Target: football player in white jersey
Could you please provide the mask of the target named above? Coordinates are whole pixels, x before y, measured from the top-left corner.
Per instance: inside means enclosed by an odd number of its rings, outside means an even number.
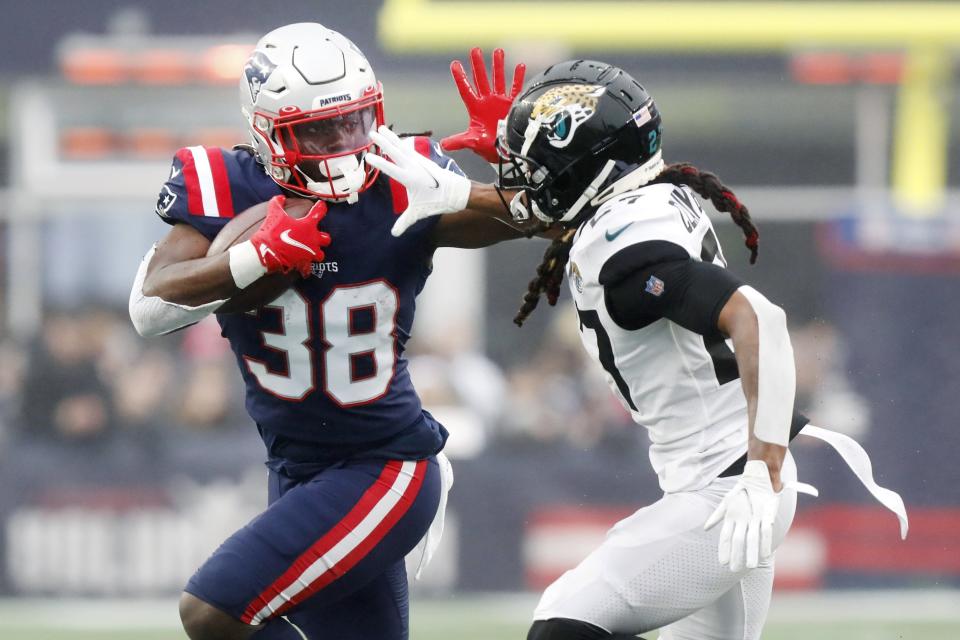
[[[584,347],[605,370],[608,383],[638,424],[647,429],[651,442],[649,457],[664,492],[663,498],[615,525],[598,548],[544,591],[527,640],[570,640],[627,637],[659,628],[663,640],[759,639],[773,588],[773,553],[791,525],[798,491],[814,492],[796,481],[796,469],[786,445],[803,429],[820,432],[794,411],[795,369],[785,314],[780,308],[728,270],[717,237],[695,193],[729,214],[743,231],[752,262],[756,260],[759,236],[746,207],[713,175],[686,164],[663,165],[661,116],[647,90],[622,69],[600,62],[580,60],[556,64],[529,81],[498,125],[499,185],[471,185],[472,191],[512,189],[510,208],[516,220],[540,219],[543,229],[560,229],[531,283],[515,322],[521,325],[544,292],[554,305],[565,274],[577,309]],[[864,451],[848,439],[826,435],[876,496],[898,514],[905,535],[906,517],[899,496],[872,483]],[[430,184],[409,161],[375,156],[371,162],[403,183],[429,190]],[[451,209],[440,203],[403,214],[395,227],[395,234],[419,218]],[[492,107],[480,114],[461,76],[458,81],[473,123],[493,120]],[[470,148],[489,158],[491,137],[475,136]],[[381,134],[371,134],[386,154],[393,155]]]

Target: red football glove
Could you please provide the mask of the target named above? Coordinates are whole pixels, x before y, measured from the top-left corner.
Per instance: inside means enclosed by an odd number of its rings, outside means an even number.
[[[331,241],[329,234],[319,230],[319,223],[327,212],[327,204],[321,200],[317,201],[304,217],[297,219],[288,215],[284,209],[285,196],[277,195],[269,201],[266,218],[250,239],[263,265],[268,273],[298,271],[304,278],[311,274],[312,262],[323,262],[325,255],[322,248],[328,246]]]
[[[492,93],[488,81],[487,72],[480,48],[473,48],[470,53],[471,57],[471,64],[476,91],[470,84],[463,66],[459,60],[451,62],[451,72],[467,111],[470,119],[467,131],[442,139],[441,144],[445,150],[452,151],[466,148],[473,151],[491,163],[496,163],[498,159],[496,143],[498,121],[506,117],[514,97],[521,91],[526,67],[524,63],[516,64],[510,94],[505,91],[504,51],[499,48],[493,51],[493,89]]]

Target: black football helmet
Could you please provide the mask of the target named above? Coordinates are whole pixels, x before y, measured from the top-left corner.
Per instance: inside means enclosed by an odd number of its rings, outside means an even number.
[[[630,171],[632,189],[652,180],[662,169],[661,146],[662,124],[656,105],[642,85],[620,68],[597,61],[577,60],[556,64],[530,80],[528,87],[515,99],[505,120],[501,121],[498,142],[501,186],[523,189],[510,205],[514,215],[522,220],[531,212],[543,221],[566,222],[572,221],[597,194],[625,171]]]

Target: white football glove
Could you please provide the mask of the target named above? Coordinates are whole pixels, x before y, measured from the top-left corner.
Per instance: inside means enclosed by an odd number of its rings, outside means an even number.
[[[385,125],[381,125],[377,131],[371,131],[370,138],[389,159],[371,152],[365,155],[366,162],[404,185],[407,192],[408,206],[392,227],[392,235],[399,236],[419,220],[436,215],[458,212],[466,208],[471,188],[470,179],[439,166],[419,153],[409,144],[405,143]]]
[[[772,556],[773,528],[783,491],[794,490],[816,495],[816,490],[812,486],[794,482],[785,485],[780,493],[774,493],[766,464],[761,460],[748,460],[737,483],[724,498],[705,523],[704,528],[708,530],[723,520],[719,541],[718,555],[721,565],[729,565],[730,571],[737,572],[745,568],[754,568]]]

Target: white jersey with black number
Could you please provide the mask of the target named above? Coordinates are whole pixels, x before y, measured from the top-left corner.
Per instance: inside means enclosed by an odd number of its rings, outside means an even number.
[[[697,489],[705,486],[746,451],[748,430],[746,403],[730,343],[719,335],[703,336],[663,317],[639,328],[624,328],[614,321],[606,304],[603,277],[624,256],[643,251],[653,240],[681,247],[691,259],[726,266],[710,221],[691,189],[668,184],[657,184],[630,191],[604,204],[578,231],[574,239],[567,270],[568,280],[579,317],[581,337],[587,351],[605,370],[608,383],[632,415],[634,421],[648,430],[651,443],[649,457],[665,493]],[[652,275],[637,296],[660,296],[672,285]]]
[[[687,188],[664,184],[634,190],[606,203],[576,232],[567,269],[585,346],[606,372],[609,383],[638,423],[649,430],[651,461],[666,495],[615,524],[600,546],[546,589],[534,613],[534,620],[570,619],[589,623],[610,633],[636,635],[660,628],[660,637],[675,640],[760,640],[773,584],[773,561],[765,559],[755,568],[735,572],[717,562],[722,527],[703,528],[704,523],[735,486],[748,441],[747,408],[732,350],[717,328],[721,310],[743,283],[725,267],[714,232],[694,194]],[[903,536],[908,522],[901,497],[873,481],[869,457],[851,438],[806,424],[806,419],[795,413],[791,423],[791,436],[803,432],[833,445],[873,495],[899,516]],[[796,504],[796,491],[784,490],[772,526],[772,549],[776,549],[789,530]],[[798,475],[790,452],[786,452],[780,478],[788,487]]]

